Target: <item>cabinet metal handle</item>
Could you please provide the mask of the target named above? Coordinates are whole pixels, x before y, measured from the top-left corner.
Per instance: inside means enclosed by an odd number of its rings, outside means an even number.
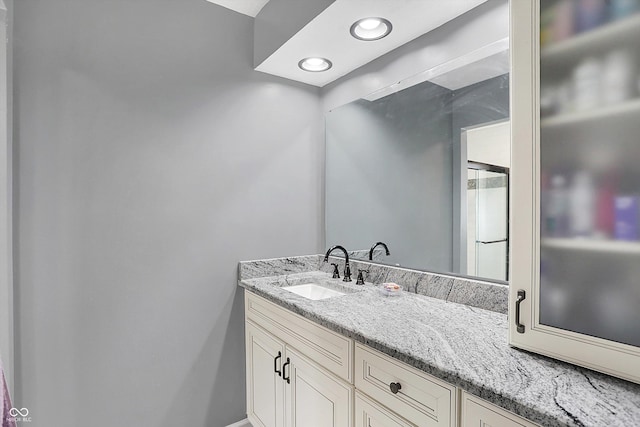
[[[390,389],[393,394],[397,394],[401,388],[402,388],[400,383],[396,383],[392,382],[391,384],[390,382]]]
[[[280,359],[282,355],[281,356],[281,351],[278,351],[278,355],[274,358],[274,370],[280,377],[282,376],[282,372],[278,369],[278,359]]]
[[[515,318],[515,323],[517,328],[517,332],[520,333],[524,333],[525,331],[525,327],[524,325],[520,323],[520,306],[523,300],[525,300],[526,296],[526,292],[523,290],[518,290],[517,294]]]
[[[290,384],[290,377],[287,377],[286,374],[286,370],[285,370],[288,365],[290,365],[290,358],[287,357],[286,362],[282,367],[283,379],[284,380],[288,383],[286,384]]]

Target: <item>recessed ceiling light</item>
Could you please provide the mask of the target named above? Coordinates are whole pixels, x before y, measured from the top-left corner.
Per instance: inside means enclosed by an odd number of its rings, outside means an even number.
[[[298,65],[302,70],[312,72],[320,72],[325,71],[331,68],[333,64],[328,59],[319,57],[309,57],[299,61]]]
[[[392,31],[392,25],[387,19],[376,17],[369,17],[357,21],[351,26],[350,31],[351,35],[357,39],[365,41],[370,41],[382,39]]]

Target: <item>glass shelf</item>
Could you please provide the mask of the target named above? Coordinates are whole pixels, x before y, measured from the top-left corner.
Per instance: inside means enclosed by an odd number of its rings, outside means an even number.
[[[581,251],[598,252],[614,254],[635,254],[640,255],[640,242],[625,241],[607,240],[584,239],[576,238],[542,238],[540,244],[541,248],[568,250]]]
[[[560,66],[567,63],[575,62],[586,55],[592,55],[599,52],[604,52],[616,46],[621,39],[635,40],[637,44],[640,39],[640,12],[625,18],[602,26],[587,32],[577,34],[565,40],[547,45],[541,49],[540,57],[541,63],[547,66]]]
[[[540,125],[543,130],[548,130],[554,128],[559,128],[567,126],[575,126],[588,124],[592,124],[598,126],[602,126],[602,121],[607,120],[619,120],[627,123],[629,119],[637,119],[640,115],[640,97],[626,102],[614,105],[588,110],[568,113],[564,113],[547,117],[541,120]],[[637,122],[634,120],[631,122],[634,126]]]

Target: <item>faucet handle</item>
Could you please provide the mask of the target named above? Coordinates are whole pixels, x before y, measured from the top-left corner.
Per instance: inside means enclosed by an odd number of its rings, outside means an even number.
[[[365,284],[363,275],[366,274],[368,275],[369,271],[370,270],[358,269],[358,275],[356,283],[356,285],[363,285]]]
[[[351,273],[350,266],[348,262],[345,262],[344,275],[343,281],[346,282],[350,282],[352,281],[351,277]]]
[[[333,276],[331,277],[336,278],[340,278],[338,267],[338,264],[336,263],[332,263],[330,264],[334,267]]]

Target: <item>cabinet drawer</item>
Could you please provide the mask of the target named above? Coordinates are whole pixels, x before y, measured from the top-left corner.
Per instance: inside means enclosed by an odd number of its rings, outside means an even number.
[[[353,384],[353,341],[329,330],[247,291],[245,291],[245,317],[263,328],[326,369]]]
[[[462,394],[462,427],[538,427],[538,425],[524,419],[495,405],[464,392]]]
[[[355,408],[355,427],[415,427],[414,425],[409,423],[395,414],[391,412],[378,403],[372,400],[358,391],[356,391]]]
[[[355,387],[360,390],[411,422],[422,427],[439,426],[455,426],[457,406],[456,397],[456,388],[427,374],[395,360],[381,353],[356,343],[355,350]],[[392,393],[390,383],[400,384],[400,388],[396,394]]]

